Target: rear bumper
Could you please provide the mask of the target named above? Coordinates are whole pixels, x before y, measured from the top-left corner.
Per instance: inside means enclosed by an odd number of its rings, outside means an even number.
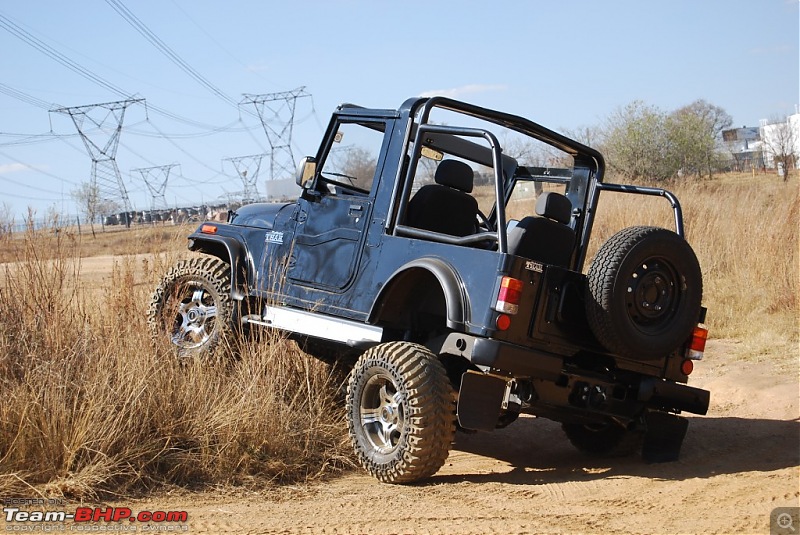
[[[698,414],[707,414],[711,394],[704,390],[646,375],[622,385],[616,377],[599,377],[593,373],[583,375],[576,369],[565,370],[563,358],[557,355],[492,339],[479,338],[457,333],[451,333],[429,348],[435,352],[461,356],[475,365],[508,373],[513,377],[531,379],[560,385],[554,389],[548,389],[554,396],[555,405],[563,404],[573,409],[603,412],[600,407],[591,407],[576,403],[567,391],[562,395],[555,392],[562,388],[568,391],[574,388],[597,385],[608,392],[621,391],[630,393],[616,399],[610,396],[605,408],[616,414],[629,414],[645,408],[667,411],[683,411]]]
[[[703,415],[707,414],[710,401],[710,392],[683,384],[666,381],[655,378],[645,378],[640,382],[638,399],[643,402],[650,408],[671,411],[683,411]]]

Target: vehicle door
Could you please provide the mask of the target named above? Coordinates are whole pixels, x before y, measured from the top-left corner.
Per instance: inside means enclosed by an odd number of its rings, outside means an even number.
[[[335,292],[343,292],[352,284],[362,256],[364,242],[374,203],[374,184],[384,164],[385,146],[391,136],[385,120],[340,116],[323,157],[317,166],[317,173],[312,184],[300,200],[295,237],[287,274],[290,283]]]

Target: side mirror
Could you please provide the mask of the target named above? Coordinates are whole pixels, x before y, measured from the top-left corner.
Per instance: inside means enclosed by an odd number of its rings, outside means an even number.
[[[297,185],[305,189],[306,186],[309,180],[313,178],[316,172],[316,158],[309,156],[307,156],[302,158],[298,166],[296,177],[296,181]]]

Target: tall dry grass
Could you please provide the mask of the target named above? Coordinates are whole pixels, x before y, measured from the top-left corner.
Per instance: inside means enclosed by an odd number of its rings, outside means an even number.
[[[75,245],[62,233],[28,232],[22,239],[18,256],[0,277],[0,470],[0,495],[30,495],[34,493],[90,498],[106,495],[122,495],[165,484],[196,486],[227,484],[265,485],[272,481],[306,481],[349,464],[346,429],[327,367],[301,354],[293,344],[274,336],[255,337],[231,349],[238,358],[221,362],[180,365],[168,347],[152,348],[145,322],[149,294],[169,261],[158,259],[144,266],[123,260],[115,268],[111,280],[101,292],[89,291],[80,285],[80,261],[74,257]],[[146,284],[137,283],[144,268]]]
[[[30,495],[34,493],[91,498],[132,493],[164,484],[191,486],[227,484],[264,485],[271,481],[297,481],[317,477],[348,465],[350,452],[343,416],[327,367],[301,354],[292,344],[275,337],[254,338],[231,349],[239,360],[180,367],[168,347],[152,348],[144,321],[149,296],[158,279],[185,248],[183,235],[157,249],[173,251],[143,263],[122,259],[101,289],[84,287],[79,256],[88,246],[66,232],[30,232],[14,239],[12,262],[0,268],[0,495]],[[740,356],[797,355],[800,197],[796,180],[786,184],[777,179],[745,176],[668,185],[679,197],[683,205],[688,239],[697,253],[704,271],[705,302],[712,337],[738,340]],[[591,244],[593,252],[618,229],[643,223],[672,227],[671,211],[665,200],[603,193]]]

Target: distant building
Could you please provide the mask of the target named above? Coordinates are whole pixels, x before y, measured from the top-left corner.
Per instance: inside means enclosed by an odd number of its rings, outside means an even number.
[[[751,150],[751,143],[761,141],[759,127],[748,127],[744,126],[740,128],[725,130],[722,133],[723,141],[731,152],[738,152]]]
[[[796,113],[787,117],[785,122],[770,123],[766,120],[761,120],[760,134],[763,145],[764,158],[766,166],[770,168],[776,168],[775,157],[782,151],[786,154],[792,154],[792,167],[800,169],[800,113]]]
[[[730,152],[733,161],[732,164],[733,169],[737,171],[748,171],[756,169],[761,169],[765,167],[762,155],[762,143],[759,127],[744,127],[726,130],[722,131],[722,139],[726,149]]]

